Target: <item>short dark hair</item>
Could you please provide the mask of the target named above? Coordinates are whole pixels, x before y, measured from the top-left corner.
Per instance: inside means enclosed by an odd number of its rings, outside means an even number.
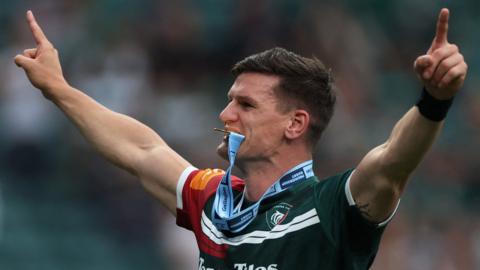
[[[322,62],[315,57],[309,58],[303,57],[280,47],[276,47],[263,52],[249,56],[235,64],[232,69],[232,74],[236,77],[245,72],[255,72],[279,76],[280,80],[279,85],[273,90],[279,101],[279,110],[286,111],[293,109],[305,109],[310,115],[310,123],[308,133],[308,141],[313,149],[319,140],[324,130],[328,124],[333,114],[336,97],[333,84],[333,77],[330,70],[326,68]]]

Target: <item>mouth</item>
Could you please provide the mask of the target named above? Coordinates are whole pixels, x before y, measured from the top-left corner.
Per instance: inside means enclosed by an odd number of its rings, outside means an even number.
[[[239,135],[242,136],[241,140],[243,140],[245,136],[235,130],[228,130],[226,126],[225,129],[215,128],[212,129],[215,131],[220,132],[224,135],[221,142],[218,146],[217,149],[217,153],[223,158],[227,160],[229,160],[228,154],[229,150],[230,137],[231,133],[232,135],[235,140],[234,144],[238,143],[242,143],[237,141],[240,138],[237,138]]]
[[[227,134],[225,136],[229,135],[230,133],[231,132],[223,129],[218,128],[214,128],[213,130],[219,132],[221,132]]]
[[[230,131],[225,129],[215,128],[212,129],[215,131],[220,132],[225,134],[223,138],[224,143],[225,142],[228,142],[228,138],[231,132],[234,132],[240,134],[242,133],[236,131],[230,130]]]
[[[230,131],[228,131],[223,129],[217,128],[215,128],[212,130],[223,133],[225,134],[223,138],[223,142],[228,143],[228,138],[230,134]]]

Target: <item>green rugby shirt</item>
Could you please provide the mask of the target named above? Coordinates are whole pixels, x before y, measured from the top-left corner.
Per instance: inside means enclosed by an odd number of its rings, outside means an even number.
[[[192,167],[186,169],[180,178],[177,188],[177,224],[194,232],[200,252],[199,269],[206,270],[232,270],[329,269],[368,269],[374,260],[385,225],[390,219],[378,225],[371,224],[363,218],[355,205],[348,186],[348,179],[352,170],[333,176],[321,181],[314,177],[262,202],[257,216],[254,221],[238,234],[219,231],[211,221],[212,206],[218,184],[225,172],[218,169],[199,170]],[[232,176],[232,184],[237,196],[243,191],[244,183],[241,179]]]

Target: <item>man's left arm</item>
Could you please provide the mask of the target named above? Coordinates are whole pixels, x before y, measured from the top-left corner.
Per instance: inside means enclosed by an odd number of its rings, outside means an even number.
[[[462,55],[459,51],[457,46],[448,42],[447,38],[449,13],[448,9],[442,9],[438,17],[436,34],[431,46],[425,55],[418,57],[414,64],[415,71],[425,87],[425,92],[420,102],[406,113],[396,124],[388,140],[370,151],[361,161],[352,175],[350,181],[350,190],[355,203],[365,218],[374,223],[380,223],[389,217],[393,212],[404,189],[409,177],[433,143],[443,125],[443,119],[449,106],[450,101],[463,85],[467,71],[467,66]]]

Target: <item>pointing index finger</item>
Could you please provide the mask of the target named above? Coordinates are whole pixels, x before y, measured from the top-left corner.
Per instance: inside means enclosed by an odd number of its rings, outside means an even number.
[[[28,10],[26,15],[29,26],[34,38],[37,45],[42,45],[49,44],[49,42],[42,30],[36,21],[32,11]]]
[[[449,11],[447,8],[443,8],[440,12],[440,13],[438,17],[436,29],[436,34],[434,40],[434,44],[438,45],[442,45],[448,43],[447,37],[448,31]]]

